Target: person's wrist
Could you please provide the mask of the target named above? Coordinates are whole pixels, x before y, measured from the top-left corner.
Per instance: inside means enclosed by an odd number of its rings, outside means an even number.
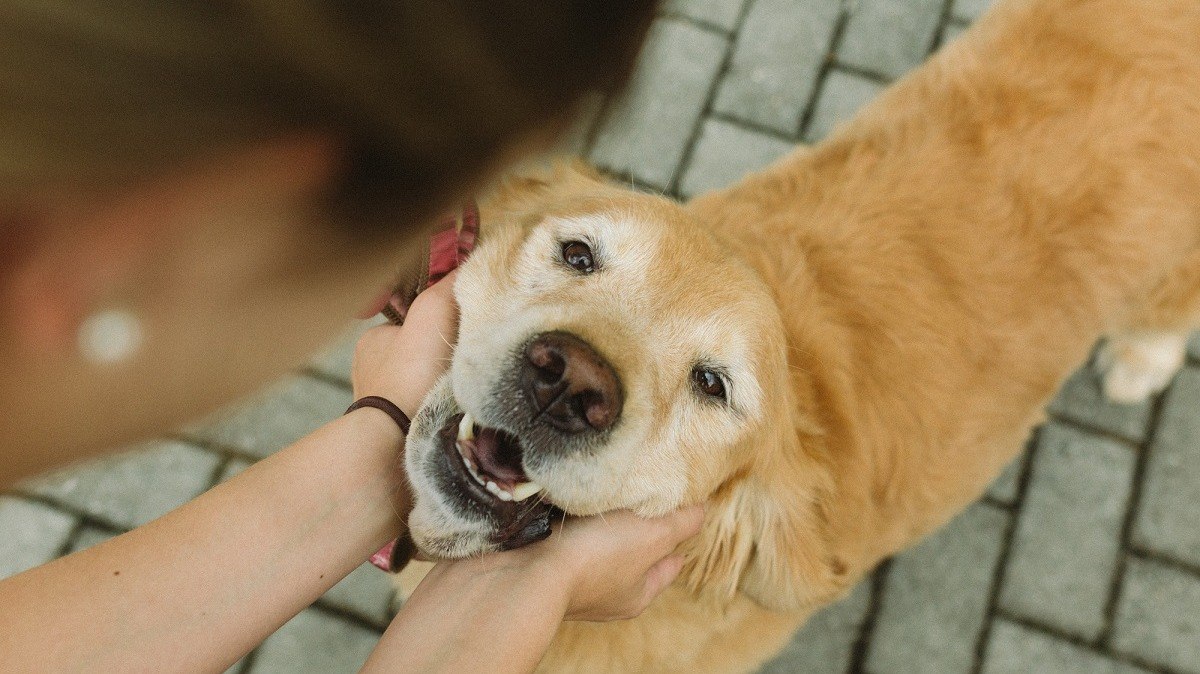
[[[443,572],[461,582],[485,582],[489,588],[502,588],[508,593],[512,601],[522,603],[531,611],[535,608],[548,617],[559,621],[566,619],[572,597],[579,575],[574,568],[565,565],[556,556],[535,550],[537,545],[517,550],[492,553],[472,558],[442,562],[437,566],[445,567]]]
[[[520,587],[523,594],[539,597],[545,610],[559,621],[568,619],[572,599],[580,582],[581,572],[573,560],[547,550],[545,545],[535,545],[517,550],[489,555],[493,557],[511,556],[513,572],[518,578],[513,583],[513,587]]]
[[[363,387],[355,386],[353,390],[354,399],[359,400],[365,397],[378,396],[390,401],[398,407],[410,420],[414,418],[419,409],[424,396],[415,395],[403,387],[381,387],[377,386],[369,387]]]
[[[362,406],[353,410],[350,414],[354,416],[367,427],[371,429],[371,432],[384,438],[388,447],[393,448],[402,446],[406,436],[404,431],[393,417],[383,410],[376,407]]]

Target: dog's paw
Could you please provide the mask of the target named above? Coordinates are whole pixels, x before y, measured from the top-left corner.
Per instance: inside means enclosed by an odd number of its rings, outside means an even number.
[[[1185,334],[1160,332],[1127,333],[1112,337],[1101,346],[1096,359],[1096,366],[1103,379],[1102,389],[1106,398],[1116,403],[1133,404],[1143,402],[1165,389],[1184,364],[1187,338]]]

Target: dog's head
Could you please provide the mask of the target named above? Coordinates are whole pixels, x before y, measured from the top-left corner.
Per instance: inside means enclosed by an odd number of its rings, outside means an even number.
[[[798,438],[782,323],[772,296],[760,276],[670,200],[616,188],[578,167],[559,167],[550,177],[512,180],[484,207],[482,243],[461,270],[454,289],[462,315],[451,369],[424,401],[407,443],[406,466],[416,499],[409,526],[416,545],[433,557],[454,558],[523,545],[548,535],[552,507],[577,516],[625,508],[646,515],[661,514],[686,504],[710,500],[706,530],[693,545],[689,572],[693,583],[744,590],[770,606],[795,607],[826,591],[829,575],[815,511],[820,472]]]

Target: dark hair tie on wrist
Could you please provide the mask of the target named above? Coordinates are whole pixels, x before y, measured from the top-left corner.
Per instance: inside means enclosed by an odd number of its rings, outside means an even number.
[[[399,427],[404,435],[408,436],[411,423],[409,417],[396,405],[385,398],[378,396],[367,396],[354,401],[347,409],[345,414],[364,407],[371,407],[385,412]]]
[[[405,567],[415,553],[416,547],[408,533],[406,532],[397,539],[393,540],[369,559],[372,564],[385,571],[397,573]],[[364,407],[373,407],[384,412],[395,421],[405,436],[409,433],[410,421],[407,415],[396,405],[385,398],[378,396],[366,396],[355,401],[346,409],[346,414]]]

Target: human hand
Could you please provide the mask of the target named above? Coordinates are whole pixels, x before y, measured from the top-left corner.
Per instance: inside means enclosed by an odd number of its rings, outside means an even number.
[[[677,546],[700,531],[704,513],[703,506],[693,506],[656,518],[645,519],[627,511],[617,511],[590,517],[568,519],[546,540],[506,554],[520,557],[531,571],[550,581],[552,590],[562,593],[565,620],[606,621],[632,618],[641,614],[654,598],[675,579],[683,565],[683,556],[674,552]]]
[[[625,510],[566,520],[550,538],[519,549],[435,564],[425,576],[388,629],[363,671],[469,671],[486,664],[490,672],[531,672],[544,655],[563,620],[609,621],[636,617],[675,579],[683,564],[682,556],[674,552],[678,544],[700,531],[704,508],[695,505],[658,518],[643,519]]]
[[[403,326],[381,325],[368,330],[358,341],[352,363],[351,380],[355,400],[367,396],[381,396],[393,402],[411,418],[415,415],[424,397],[448,366],[456,337],[458,313],[453,296],[453,284],[457,274],[456,270],[418,295],[409,309]]]

